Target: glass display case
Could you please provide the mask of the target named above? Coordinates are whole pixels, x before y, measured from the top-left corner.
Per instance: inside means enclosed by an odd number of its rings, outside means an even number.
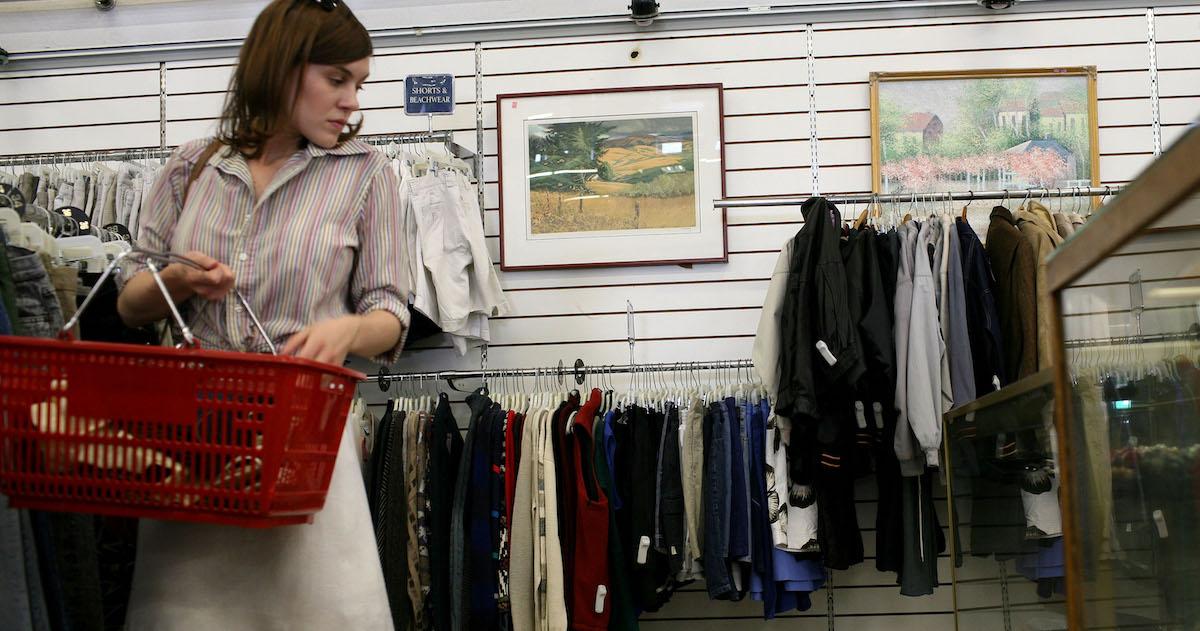
[[[944,428],[948,483],[954,551],[953,585],[957,629],[976,631],[1048,630],[1067,629],[1064,544],[1054,424],[1053,370],[1046,369],[947,413]]]
[[[1200,629],[1200,236],[1200,130],[1192,129],[1055,253],[1046,272],[1055,312],[1054,402],[1058,433],[1058,459],[1066,558],[1067,611],[1071,629]]]

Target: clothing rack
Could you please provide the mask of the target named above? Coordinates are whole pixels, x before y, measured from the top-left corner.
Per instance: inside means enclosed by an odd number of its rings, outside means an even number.
[[[966,191],[886,194],[868,193],[822,196],[829,201],[838,204],[893,203],[906,203],[987,200],[1060,198],[1069,197],[1097,197],[1113,195],[1123,191],[1123,186],[1103,186],[1098,187],[1040,188],[979,191]],[[806,197],[790,197],[716,200],[713,205],[717,208],[745,208],[801,205],[812,196]]]
[[[65,164],[85,162],[121,161],[138,160],[164,159],[170,156],[175,148],[153,148],[148,147],[74,152],[19,154],[0,156],[0,167],[45,164]],[[453,142],[453,132],[446,131],[367,135],[357,137],[370,145],[443,143],[457,157],[468,161],[477,159],[476,153]]]
[[[588,375],[630,374],[635,373],[745,369],[753,369],[753,360],[745,359],[710,361],[586,366],[582,360],[577,359],[573,367],[567,367],[560,361],[556,367],[472,370],[449,370],[445,371],[390,373],[382,367],[377,375],[367,377],[360,383],[376,383],[385,391],[393,380],[404,381],[447,381],[453,389],[455,380],[476,379],[485,381],[495,378],[526,377],[540,377],[545,376],[558,377],[573,376],[577,384],[582,384]]]
[[[1142,344],[1177,341],[1200,341],[1200,323],[1192,325],[1187,331],[1171,333],[1152,334],[1105,338],[1090,338],[1074,340],[1070,340],[1065,343],[1065,348],[1082,348]]]

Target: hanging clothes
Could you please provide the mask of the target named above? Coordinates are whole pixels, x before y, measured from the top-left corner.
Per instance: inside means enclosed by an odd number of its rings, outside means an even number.
[[[958,217],[956,224],[964,279],[966,321],[971,351],[976,394],[981,396],[1008,383],[1004,362],[1004,339],[997,304],[997,287],[990,261],[978,236],[967,220]]]
[[[454,496],[459,472],[458,467],[464,446],[463,439],[451,410],[448,397],[443,393],[439,398],[433,421],[432,432],[427,443],[429,447],[429,501],[430,519],[429,544],[431,581],[427,601],[433,627],[439,630],[450,629],[451,585],[450,563],[453,541],[450,536]]]
[[[1038,319],[1036,285],[1037,255],[1031,242],[1024,238],[1015,218],[1009,210],[999,205],[992,210],[986,241],[986,251],[992,265],[997,285],[996,300],[1006,352],[1004,366],[1009,381],[1014,381],[1032,374],[1038,370]]]
[[[609,511],[607,500],[601,489],[595,467],[593,421],[600,405],[601,395],[599,390],[593,389],[568,429],[568,448],[574,451],[573,461],[575,468],[571,476],[575,485],[575,523],[572,582],[571,591],[574,603],[571,609],[571,628],[583,631],[606,631],[612,612],[609,590],[611,579],[609,567],[608,521]]]
[[[1022,238],[1031,248],[1036,258],[1036,271],[1034,275],[1034,286],[1036,317],[1037,369],[1048,368],[1052,363],[1052,353],[1051,338],[1052,322],[1051,297],[1046,280],[1046,265],[1048,257],[1063,240],[1057,231],[1054,220],[1047,208],[1035,201],[1030,201],[1025,210],[1018,213],[1018,225]]]
[[[899,411],[894,446],[902,473],[908,477],[923,475],[926,466],[938,466],[941,435],[941,415],[947,408],[941,381],[941,358],[944,351],[939,328],[932,273],[926,247],[930,231],[929,222],[922,226],[913,221],[901,227],[902,240],[897,277],[895,332],[898,372],[896,388],[896,406]]]
[[[507,314],[508,306],[486,246],[477,191],[465,174],[456,169],[434,167],[422,172],[413,167],[416,161],[429,161],[428,155],[403,155],[392,163],[400,176],[400,221],[405,227],[405,254],[402,266],[411,289],[409,300],[414,310],[420,313],[435,327],[446,334],[459,354],[463,356],[468,348],[486,344],[490,339],[489,317]],[[424,147],[423,152],[432,151],[432,147]]]

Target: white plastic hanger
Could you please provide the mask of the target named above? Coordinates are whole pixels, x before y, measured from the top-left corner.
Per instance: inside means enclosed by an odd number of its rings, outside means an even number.
[[[77,262],[81,263],[81,270],[90,273],[101,273],[108,264],[108,258],[103,246],[103,242],[97,237],[92,235],[82,235],[84,236],[63,237],[56,240],[62,259],[69,263]]]

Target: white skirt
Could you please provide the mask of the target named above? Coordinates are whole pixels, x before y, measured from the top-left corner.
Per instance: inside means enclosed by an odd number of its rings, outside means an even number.
[[[393,630],[390,611],[362,476],[353,439],[356,417],[347,421],[326,501],[311,525],[284,526],[265,530],[189,523],[142,520],[139,527],[137,556],[126,626],[127,631],[184,629],[189,630],[253,631],[302,629],[343,631],[351,629]]]

